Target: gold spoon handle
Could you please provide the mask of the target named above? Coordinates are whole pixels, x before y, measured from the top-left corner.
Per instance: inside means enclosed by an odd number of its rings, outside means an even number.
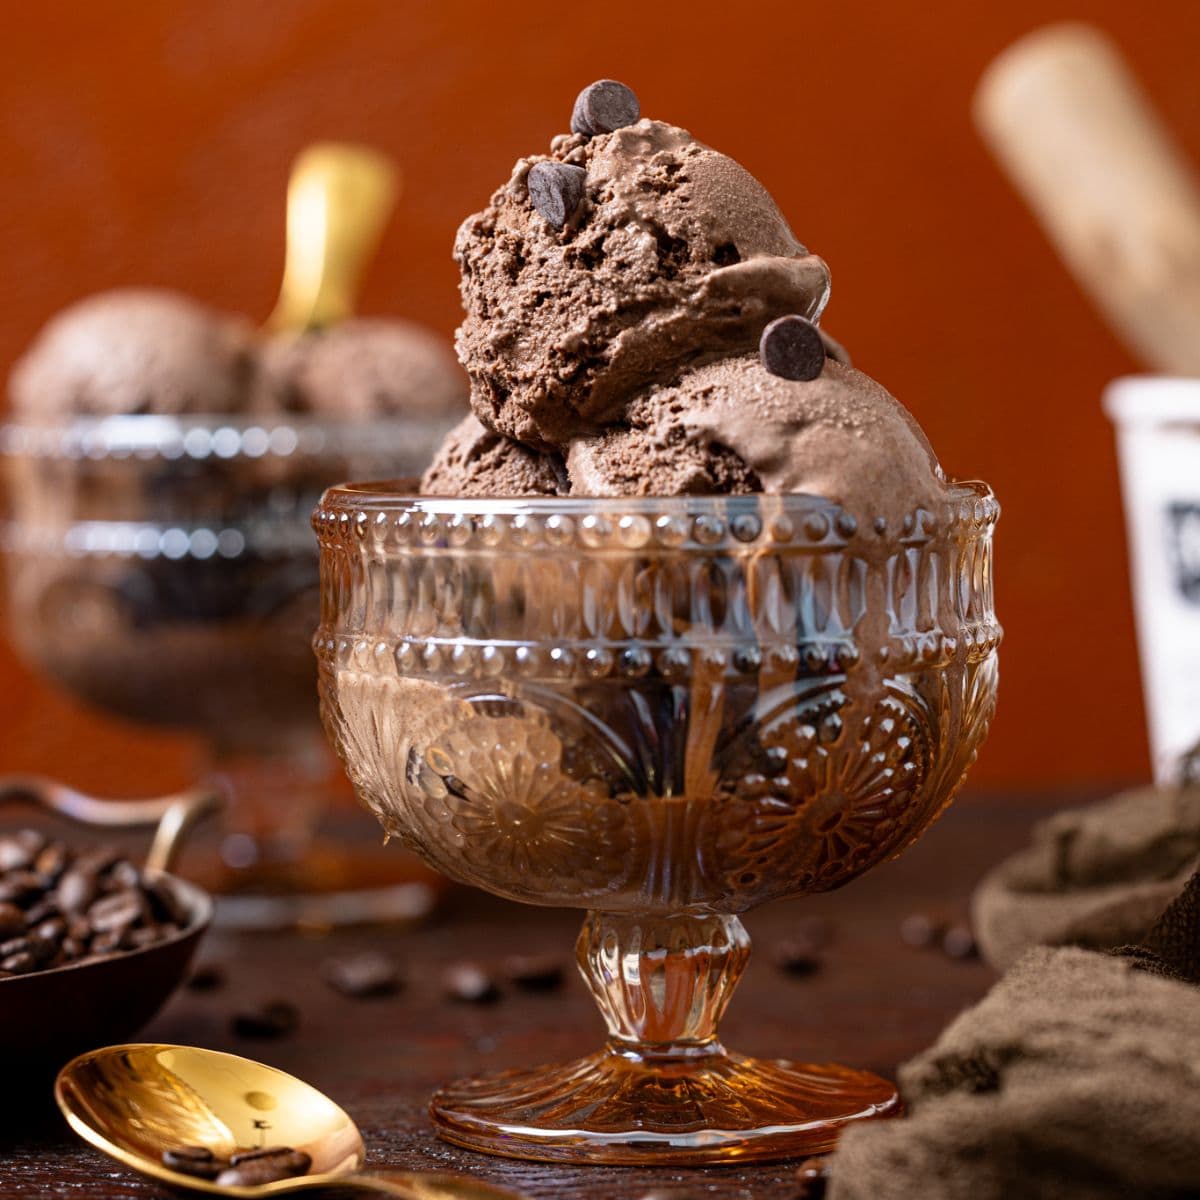
[[[278,302],[267,324],[277,332],[298,332],[343,321],[353,313],[362,276],[376,248],[399,191],[399,171],[387,156],[367,147],[338,143],[317,143],[302,152],[293,167],[288,186],[285,270]]]

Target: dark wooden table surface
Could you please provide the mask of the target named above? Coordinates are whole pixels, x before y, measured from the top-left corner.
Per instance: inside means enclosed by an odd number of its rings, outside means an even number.
[[[795,1164],[693,1170],[546,1166],[487,1157],[445,1145],[434,1137],[424,1109],[435,1085],[463,1074],[576,1056],[599,1047],[603,1031],[592,1001],[573,971],[561,990],[547,994],[509,993],[488,1007],[449,1003],[440,995],[440,970],[458,959],[495,963],[511,952],[553,951],[569,964],[581,913],[520,907],[467,891],[453,895],[436,920],[414,931],[358,930],[320,936],[210,934],[199,957],[228,971],[226,985],[212,992],[181,991],[146,1030],[143,1038],[225,1049],[265,1061],[310,1081],[345,1107],[361,1126],[372,1168],[466,1171],[541,1198],[636,1198],[654,1187],[701,1195],[778,1200],[796,1195]],[[961,802],[910,854],[832,895],[774,905],[749,914],[746,922],[757,949],[721,1029],[725,1043],[745,1053],[813,1061],[842,1061],[886,1073],[931,1042],[950,1017],[982,995],[994,978],[986,966],[904,946],[896,929],[906,913],[938,909],[963,913],[972,886],[988,866],[1022,843],[1032,822],[1047,806],[996,798]],[[0,1134],[0,1197],[159,1197],[167,1194],[77,1141],[52,1111],[39,1119],[26,1112],[26,1120]],[[366,948],[386,949],[403,965],[404,988],[392,997],[356,1001],[333,991],[319,977],[325,958]],[[770,951],[806,912],[831,917],[835,936],[817,973],[800,979],[783,974],[772,964]],[[300,1026],[286,1038],[266,1042],[233,1036],[230,1015],[275,998],[292,998],[301,1010]]]

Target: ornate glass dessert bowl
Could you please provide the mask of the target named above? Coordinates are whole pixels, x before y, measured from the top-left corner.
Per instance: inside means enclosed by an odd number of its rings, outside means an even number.
[[[494,500],[412,498],[397,483],[331,488],[313,517],[321,548],[322,621],[315,638],[324,720],[360,796],[387,829],[448,876],[520,902],[588,909],[576,955],[610,1031],[606,1049],[575,1062],[456,1083],[434,1096],[432,1118],[444,1138],[483,1151],[519,1157],[636,1163],[756,1160],[828,1149],[847,1122],[897,1113],[894,1085],[849,1067],[751,1060],[723,1049],[716,1028],[751,949],[739,914],[765,901],[834,889],[907,848],[953,799],[984,738],[996,699],[998,627],[993,612],[991,553],[998,506],[983,484],[951,485],[941,512],[914,511],[893,529],[811,496]]]
[[[232,788],[221,872],[202,871],[210,887],[243,893],[240,900],[223,899],[218,910],[225,923],[271,924],[287,919],[288,895],[334,894],[349,886],[368,909],[388,906],[389,890],[363,895],[365,867],[312,837],[325,805],[328,770],[313,693],[314,671],[308,644],[317,611],[318,562],[308,523],[313,504],[330,481],[356,471],[409,469],[424,464],[449,422],[364,421],[339,424],[287,416],[251,418],[134,415],[7,424],[0,431],[7,509],[3,526],[9,635],[25,660],[72,693],[107,713],[139,723],[199,733],[209,748],[207,770],[224,776]],[[358,910],[347,895],[340,908]]]

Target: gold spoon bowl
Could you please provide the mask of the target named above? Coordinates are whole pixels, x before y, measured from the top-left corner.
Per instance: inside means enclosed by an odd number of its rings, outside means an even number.
[[[334,1186],[417,1200],[516,1200],[516,1194],[470,1178],[433,1174],[400,1173],[362,1175],[366,1150],[359,1130],[348,1114],[320,1091],[283,1071],[231,1054],[193,1047],[153,1043],[110,1046],[76,1057],[60,1071],[54,1091],[58,1105],[73,1130],[93,1146],[137,1172],[175,1188],[216,1195],[245,1198],[284,1195]],[[237,1152],[274,1145],[287,1145],[312,1157],[309,1174],[253,1186],[225,1186],[173,1170],[162,1161],[164,1152],[186,1146],[202,1146],[224,1160]]]

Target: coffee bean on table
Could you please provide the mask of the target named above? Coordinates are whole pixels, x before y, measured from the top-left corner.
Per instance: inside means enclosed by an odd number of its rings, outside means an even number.
[[[185,985],[189,990],[200,992],[214,991],[223,986],[225,982],[225,973],[220,967],[214,964],[201,964],[192,973]]]
[[[570,125],[572,132],[589,136],[611,132],[637,122],[640,117],[640,105],[636,95],[629,87],[615,80],[605,79],[591,84],[580,92],[574,104]]]
[[[558,989],[564,983],[564,969],[561,960],[548,956],[514,955],[504,959],[503,970],[505,978],[515,986],[527,991],[549,991]]]
[[[237,1036],[248,1038],[271,1039],[283,1037],[295,1030],[299,1020],[299,1013],[296,1006],[287,1001],[280,1000],[268,1003],[256,1010],[235,1014],[231,1021],[232,1032]]]
[[[797,977],[810,976],[821,969],[821,959],[814,953],[812,945],[800,939],[789,939],[777,943],[773,949],[772,959],[776,967],[782,972]]]
[[[556,229],[562,229],[574,214],[583,200],[586,174],[583,168],[570,164],[548,161],[534,164],[528,173],[527,184],[531,203],[546,221]]]
[[[797,1170],[796,1177],[800,1187],[795,1200],[823,1200],[826,1194],[830,1174],[828,1160],[821,1158],[812,1158],[805,1163]]]
[[[332,987],[345,995],[355,998],[377,997],[395,993],[400,985],[398,969],[394,961],[383,954],[368,952],[360,954],[330,959],[323,965],[323,976]]]
[[[213,1181],[228,1165],[227,1161],[216,1157],[207,1147],[197,1146],[183,1146],[163,1151],[161,1156],[163,1164],[174,1171],[191,1176]]]
[[[958,960],[966,960],[978,958],[978,948],[971,929],[965,924],[957,923],[946,930],[941,940],[941,948],[948,957]]]
[[[946,930],[946,921],[926,913],[912,913],[901,921],[899,929],[901,939],[908,945],[916,949],[929,948],[938,942]]]
[[[760,359],[765,369],[775,376],[792,381],[811,381],[821,374],[826,356],[825,347],[815,324],[800,315],[787,315],[770,322],[762,332],[759,348]]]
[[[494,980],[483,968],[476,964],[468,962],[451,965],[443,974],[443,989],[448,998],[461,1002],[480,1004],[491,1003],[499,998],[499,991]]]

